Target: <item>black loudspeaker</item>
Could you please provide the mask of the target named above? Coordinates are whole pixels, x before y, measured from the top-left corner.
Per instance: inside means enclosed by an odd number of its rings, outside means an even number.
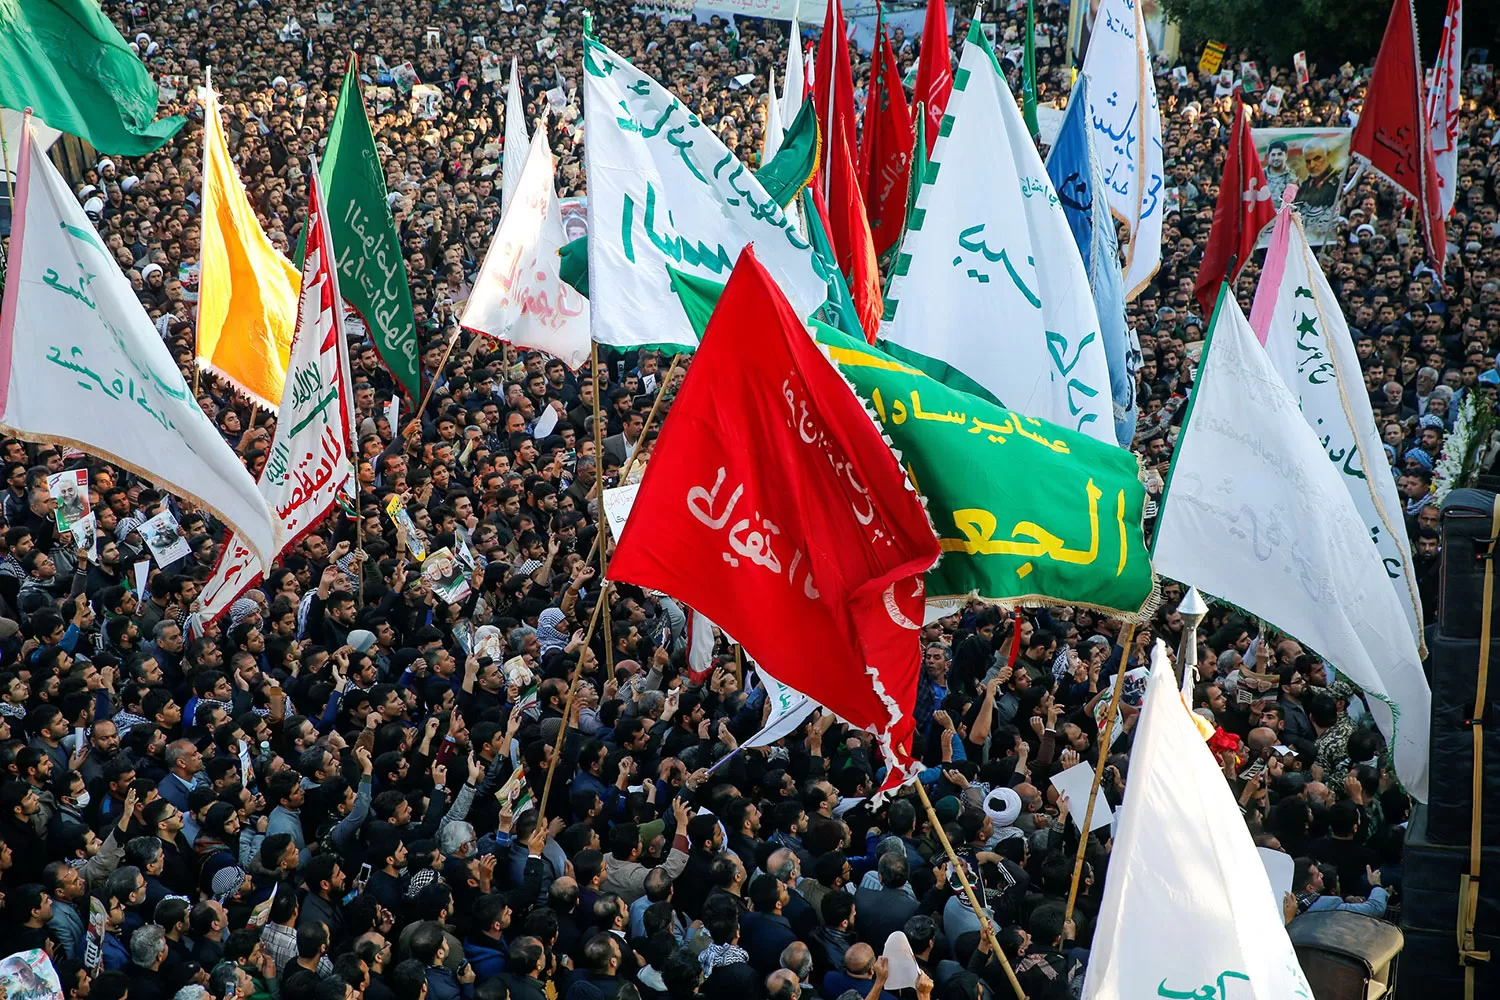
[[[1439,604],[1440,633],[1451,637],[1473,639],[1480,635],[1482,619],[1484,571],[1495,542],[1492,529],[1495,493],[1472,489],[1455,489],[1449,493],[1441,508],[1442,556]]]
[[[1401,931],[1406,935],[1401,964],[1406,971],[1397,988],[1397,997],[1424,1000],[1462,996],[1464,971],[1458,960],[1459,890],[1461,875],[1469,870],[1467,834],[1463,844],[1439,844],[1429,836],[1430,807],[1415,806],[1408,826],[1403,858]],[[1476,996],[1500,996],[1500,845],[1482,848],[1478,903],[1475,924],[1476,948],[1493,952],[1494,960],[1477,966],[1476,986],[1483,988]]]
[[[1403,933],[1389,923],[1365,915],[1344,911],[1318,911],[1299,916],[1287,928],[1300,965],[1316,1000],[1376,1000],[1387,995],[1396,978],[1396,960],[1403,947]]]
[[[1430,782],[1427,838],[1438,844],[1469,844],[1473,801],[1473,735],[1469,722],[1474,714],[1480,644],[1478,640],[1452,638],[1440,629],[1429,637],[1429,670],[1431,691]],[[1500,844],[1500,640],[1491,643],[1490,660],[1494,674],[1488,686],[1486,704],[1480,708],[1486,723],[1484,744],[1482,842]]]

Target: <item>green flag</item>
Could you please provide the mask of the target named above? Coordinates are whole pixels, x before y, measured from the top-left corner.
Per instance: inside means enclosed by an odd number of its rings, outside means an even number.
[[[977,596],[1012,605],[1080,604],[1133,620],[1150,613],[1156,604],[1155,581],[1142,529],[1145,494],[1134,453],[951,388],[859,339],[814,322],[812,332],[862,399],[867,401],[926,504],[945,554],[926,577],[928,600]]]
[[[1040,135],[1037,113],[1037,92],[1036,69],[1034,0],[1027,0],[1025,34],[1023,53],[1023,118],[1030,133],[1034,138]]]
[[[406,269],[394,221],[389,208],[384,177],[363,100],[356,60],[351,59],[320,167],[320,177],[326,194],[329,223],[337,260],[342,298],[362,316],[381,359],[414,403],[421,398],[418,346]]]
[[[0,0],[0,103],[11,109],[32,108],[37,117],[52,127],[79,136],[105,154],[140,156],[157,150],[180,130],[186,119],[180,116],[156,120],[159,91],[141,60],[136,56],[95,0]]]

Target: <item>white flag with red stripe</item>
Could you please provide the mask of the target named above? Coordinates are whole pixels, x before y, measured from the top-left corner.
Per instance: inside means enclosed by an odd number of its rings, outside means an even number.
[[[341,496],[351,503],[355,495],[349,365],[334,256],[323,207],[325,197],[314,167],[308,201],[308,235],[297,321],[275,436],[257,486],[272,511],[276,557],[296,543],[337,507]],[[265,566],[236,535],[230,531],[210,579],[204,585],[200,598],[205,621],[216,617],[263,576]]]
[[[1441,42],[1433,69],[1432,83],[1427,93],[1426,116],[1436,167],[1437,178],[1444,217],[1453,209],[1456,193],[1457,150],[1460,130],[1462,38],[1462,0],[1449,0]]]

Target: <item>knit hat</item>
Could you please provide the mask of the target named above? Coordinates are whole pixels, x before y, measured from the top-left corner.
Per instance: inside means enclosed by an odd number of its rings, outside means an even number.
[[[934,810],[940,822],[946,824],[957,820],[962,810],[961,804],[956,796],[946,796],[938,801],[934,806]]]
[[[363,629],[357,629],[349,632],[347,636],[347,643],[360,654],[368,652],[376,643],[376,637],[371,631]]]

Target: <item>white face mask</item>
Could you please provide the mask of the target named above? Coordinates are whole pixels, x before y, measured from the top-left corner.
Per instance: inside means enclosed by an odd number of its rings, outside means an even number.
[[[74,797],[75,807],[80,810],[87,808],[91,800],[90,792],[86,790]]]

